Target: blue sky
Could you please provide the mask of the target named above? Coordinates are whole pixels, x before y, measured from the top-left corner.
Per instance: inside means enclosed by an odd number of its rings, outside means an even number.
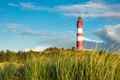
[[[109,39],[116,39],[113,41],[118,41],[118,43],[120,39],[119,36],[111,37],[111,35],[118,35],[119,35],[118,31],[115,31],[120,29],[119,25],[120,23],[120,1],[118,0],[68,0],[0,0],[0,50],[4,50],[8,49],[13,50],[19,50],[39,48],[50,47],[50,46],[63,47],[68,48],[72,46],[75,46],[76,25],[77,17],[80,16],[82,17],[83,23],[84,38],[85,40],[98,41],[106,41]],[[107,33],[109,32],[110,34],[101,34],[102,30],[103,31]],[[110,32],[111,30],[112,34],[110,33]]]

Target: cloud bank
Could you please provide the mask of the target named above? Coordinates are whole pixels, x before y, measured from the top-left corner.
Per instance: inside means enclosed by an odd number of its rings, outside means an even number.
[[[29,2],[27,3],[22,3],[16,4],[12,3],[8,3],[8,6],[19,7],[22,9],[33,10],[39,11],[43,10],[47,10],[47,8],[45,7],[39,6]]]
[[[29,49],[31,48],[26,48],[22,51],[26,51],[26,52],[31,50],[40,52],[45,50],[45,49],[49,47],[44,47],[38,46],[34,48]]]
[[[60,48],[62,47],[67,48],[71,48],[69,47],[74,46],[75,42],[74,44],[76,38],[75,37],[75,33],[72,31],[63,31],[63,32],[49,31],[44,32],[42,31],[40,32],[39,30],[39,32],[31,30],[25,30],[23,31],[19,34],[26,36],[34,36],[39,37],[40,41],[39,39],[39,45],[49,45],[55,47],[59,47]]]
[[[120,24],[116,25],[105,25],[105,28],[96,30],[94,33],[105,42],[106,42],[106,47],[107,47],[111,49],[120,49]]]
[[[39,39],[39,45],[47,45],[52,47],[65,48],[71,48],[72,46],[76,46],[76,32],[71,31],[57,32],[53,31],[49,32],[39,32],[30,30],[27,30],[23,31],[19,34],[26,36],[34,36],[39,37],[40,41]],[[84,47],[85,49],[90,48],[88,49],[93,48],[94,48],[97,43],[103,43],[103,41],[98,41],[89,39],[85,37],[83,37],[84,45]]]
[[[42,47],[43,45],[51,47],[67,48],[71,48],[72,46],[76,46],[76,32],[70,31],[57,32],[55,31],[42,31],[26,30],[22,29],[18,31],[16,28],[20,25],[16,24],[12,24],[13,23],[9,24],[6,24],[6,32],[8,29],[9,33],[13,32],[19,34],[19,35],[28,36],[34,36],[39,38],[39,43],[38,41],[39,48],[40,46]],[[83,37],[83,44],[85,49],[89,49],[93,48],[98,44],[100,44],[100,48],[104,49],[105,48],[109,48],[113,50],[114,47],[116,51],[117,50],[120,49],[120,36],[119,38],[120,32],[120,24],[117,25],[105,25],[105,27],[97,30],[93,32],[95,33],[94,34],[98,36],[100,38],[101,38],[102,41],[98,41],[89,39],[85,37]],[[38,46],[37,48],[33,49],[35,48],[32,49],[33,48],[29,49],[31,48],[26,48],[26,50],[32,50],[30,49],[34,50],[34,51],[36,50],[37,51],[39,50]],[[1,26],[3,26],[2,24]],[[3,32],[2,30],[1,32]],[[5,31],[4,33],[6,33]]]
[[[83,37],[84,47],[85,49],[89,49],[94,48],[98,43],[99,45],[99,47],[97,48],[110,50],[114,51],[120,49],[120,24],[116,25],[105,25],[105,27],[94,31],[94,34],[98,36],[100,38],[101,38],[102,41],[98,41],[89,39],[85,37]],[[39,45],[50,45],[50,46],[62,48],[62,47],[67,48],[71,48],[71,47],[76,45],[76,33],[71,31],[59,32],[54,32],[56,31],[50,32],[42,32],[28,31],[24,31],[22,35],[36,36],[40,38]]]
[[[63,12],[63,15],[70,16],[81,16],[87,18],[103,18],[118,17],[119,16],[120,18],[120,9],[119,11],[120,5],[109,5],[101,3],[98,3],[88,2],[84,4],[80,4],[70,5],[58,6],[57,9]]]
[[[9,6],[18,7],[22,8],[23,9],[31,10],[42,11],[49,11],[58,12],[63,15],[66,16],[76,16],[74,17],[79,16],[81,16],[85,18],[112,18],[110,17],[115,18],[120,17],[120,5],[116,4],[115,5],[113,4],[114,5],[100,3],[90,2],[86,2],[88,3],[81,4],[65,5],[63,5],[51,7],[40,6],[32,3],[22,3],[16,4],[12,3],[8,3]]]
[[[3,30],[0,30],[1,35],[2,34],[7,33],[16,32],[16,30],[20,25],[21,27],[21,24],[11,23],[6,23],[4,24],[0,24],[0,27],[3,27]]]

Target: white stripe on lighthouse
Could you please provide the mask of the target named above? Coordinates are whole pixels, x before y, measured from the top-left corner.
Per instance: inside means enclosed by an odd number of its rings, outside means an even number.
[[[77,36],[77,41],[83,41],[83,40],[82,36]]]
[[[83,33],[82,28],[78,28],[78,33],[82,33],[82,31]]]

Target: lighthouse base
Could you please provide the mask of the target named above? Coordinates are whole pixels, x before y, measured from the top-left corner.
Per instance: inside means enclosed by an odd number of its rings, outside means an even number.
[[[78,47],[75,49],[79,50],[83,50],[83,47]]]
[[[83,46],[82,41],[77,41],[76,48],[78,50],[82,50],[83,48]]]

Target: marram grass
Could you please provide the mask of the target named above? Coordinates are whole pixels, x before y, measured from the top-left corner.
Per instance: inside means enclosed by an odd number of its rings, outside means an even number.
[[[0,63],[0,80],[120,80],[120,55],[118,54],[108,54],[104,52],[100,54],[98,53],[100,52],[92,51],[50,51],[42,53],[39,53],[44,55],[37,56],[39,55],[32,57],[32,58],[23,62],[18,61],[18,60],[11,62],[6,62]],[[60,54],[57,54],[58,53]]]

